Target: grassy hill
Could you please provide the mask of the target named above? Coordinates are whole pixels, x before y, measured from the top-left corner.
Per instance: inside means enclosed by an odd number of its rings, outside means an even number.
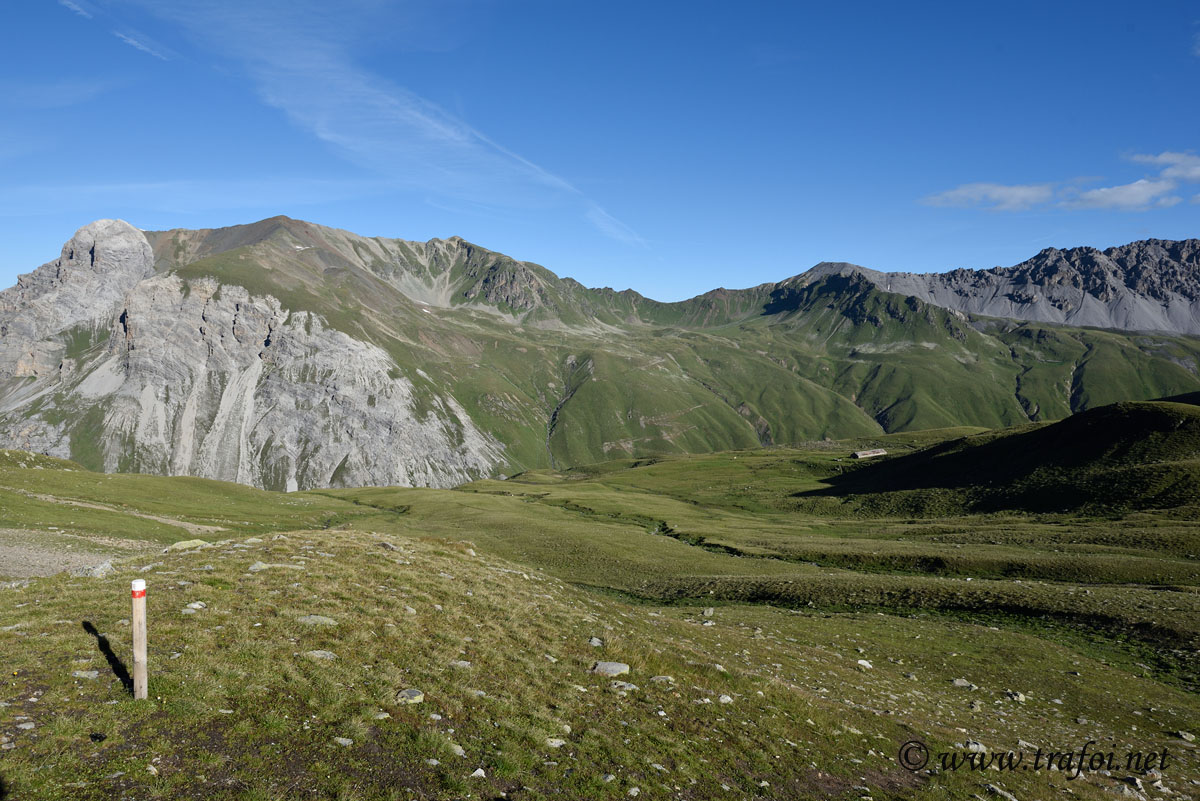
[[[1110,799],[1134,770],[1068,781],[1061,771],[904,770],[896,761],[901,743],[921,739],[935,753],[965,752],[969,740],[994,751],[1076,750],[1089,740],[1117,753],[1168,749],[1174,760],[1161,781],[1182,798],[1200,781],[1195,746],[1179,736],[1200,719],[1200,530],[1187,507],[1156,508],[1111,497],[1103,515],[1088,514],[1089,495],[1071,511],[975,510],[966,494],[949,512],[914,514],[878,500],[926,492],[967,492],[962,485],[906,487],[904,477],[991,480],[994,501],[1040,496],[1057,476],[1093,477],[1189,463],[1196,440],[1196,408],[1171,402],[1109,406],[1056,423],[996,432],[967,429],[881,434],[781,448],[617,459],[563,470],[539,470],[450,490],[371,488],[274,493],[216,481],[90,472],[77,464],[9,450],[0,457],[0,645],[9,675],[0,694],[0,785],[15,798],[631,798],[772,798],[987,798],[989,784],[1021,798]],[[128,586],[133,577],[149,582],[151,701],[133,703],[122,679],[129,665]],[[854,463],[850,452],[875,445],[890,451],[883,463]],[[29,578],[40,570],[93,566],[110,558],[112,569]],[[590,671],[597,660],[625,662],[630,673],[609,678]],[[420,690],[420,703],[404,703],[404,690]]]

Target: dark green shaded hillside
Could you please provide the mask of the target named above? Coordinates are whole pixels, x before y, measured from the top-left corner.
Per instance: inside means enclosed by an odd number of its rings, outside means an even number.
[[[942,514],[955,511],[985,512],[1012,509],[1041,512],[1134,510],[1192,507],[1200,503],[1200,408],[1176,402],[1118,403],[1084,412],[1052,425],[1035,425],[955,439],[919,452],[864,467],[846,475],[829,479],[830,488],[806,495],[840,495],[874,513],[889,510],[902,514]]]

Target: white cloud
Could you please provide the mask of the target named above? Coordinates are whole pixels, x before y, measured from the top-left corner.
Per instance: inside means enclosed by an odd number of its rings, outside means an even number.
[[[1194,35],[1193,41],[1192,54],[1197,57],[1200,57],[1200,31]]]
[[[930,205],[949,207],[979,207],[1007,211],[1016,211],[1025,210],[1048,202],[1055,196],[1052,184],[1007,185],[992,183],[970,183],[927,197],[924,202]]]
[[[1158,154],[1134,154],[1128,160],[1161,168],[1156,176],[1144,178],[1125,184],[1081,190],[1079,186],[1092,183],[1097,179],[1082,179],[1057,187],[1052,183],[1017,185],[1008,185],[992,183],[971,183],[924,198],[924,202],[930,205],[966,208],[970,207],[1009,211],[1019,211],[1055,202],[1059,207],[1081,209],[1140,210],[1171,207],[1183,201],[1182,197],[1173,193],[1184,183],[1200,181],[1200,157],[1190,152],[1164,151]]]
[[[1082,192],[1076,196],[1065,201],[1064,205],[1077,208],[1118,209],[1128,210],[1143,209],[1152,206],[1167,207],[1179,202],[1180,198],[1169,194],[1176,189],[1176,182],[1169,180],[1158,180],[1140,179],[1128,184],[1098,188]]]
[[[1188,153],[1166,151],[1157,155],[1134,155],[1131,160],[1141,163],[1160,165],[1166,165],[1160,174],[1162,178],[1186,181],[1200,181],[1200,156]]]

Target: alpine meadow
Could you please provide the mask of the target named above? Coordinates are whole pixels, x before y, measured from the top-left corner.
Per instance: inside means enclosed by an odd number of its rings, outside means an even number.
[[[1200,110],[1188,101],[1200,76],[1200,16],[1186,3],[1009,6],[617,3],[602,7],[528,0],[330,4],[272,0],[16,0],[0,66],[0,801],[396,801],[676,799],[687,801],[1200,801]]]

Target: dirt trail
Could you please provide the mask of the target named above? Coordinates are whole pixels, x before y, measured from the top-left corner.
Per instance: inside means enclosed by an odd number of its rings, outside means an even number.
[[[109,559],[116,558],[119,554],[108,554],[96,552],[70,551],[54,548],[42,548],[35,546],[8,545],[0,543],[0,577],[14,579],[52,575],[56,573],[77,568],[96,566]]]
[[[82,567],[93,567],[106,561],[127,558],[137,553],[153,551],[157,544],[142,541],[105,537],[92,537],[64,532],[49,532],[38,530],[0,528],[0,579],[21,579],[36,576],[45,576]]]
[[[199,535],[225,531],[223,527],[193,523],[173,518],[145,513],[94,502],[88,502],[62,498],[51,495],[32,492],[15,488],[3,488],[34,499],[58,504],[118,513],[137,517],[184,529],[193,535]]]

